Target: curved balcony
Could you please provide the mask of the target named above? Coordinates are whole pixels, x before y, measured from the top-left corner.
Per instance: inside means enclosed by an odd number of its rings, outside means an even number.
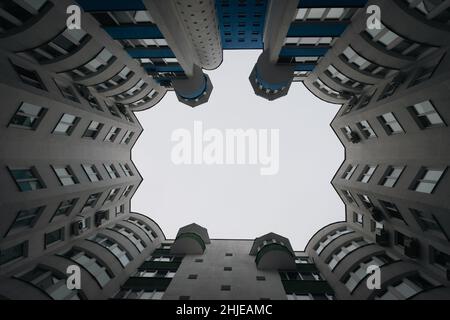
[[[171,248],[171,254],[201,254],[205,251],[206,247],[205,243],[201,237],[195,233],[191,232],[184,233],[180,233],[175,240]]]
[[[270,243],[261,248],[256,255],[255,262],[258,269],[265,270],[277,270],[281,269],[288,270],[296,268],[295,260],[295,256],[290,249],[283,245],[278,243]]]

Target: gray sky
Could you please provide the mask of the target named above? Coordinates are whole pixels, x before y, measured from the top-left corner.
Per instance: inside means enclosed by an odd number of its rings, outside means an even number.
[[[293,83],[287,96],[271,102],[255,95],[249,82],[248,77],[261,51],[225,51],[223,64],[216,70],[208,72],[214,87],[209,102],[193,109],[179,102],[173,92],[167,93],[163,100],[152,109],[136,113],[145,130],[133,149],[133,159],[144,180],[132,200],[132,210],[149,216],[161,226],[167,238],[174,238],[180,227],[195,222],[207,228],[211,238],[251,239],[269,232],[275,232],[289,238],[295,250],[303,250],[312,235],[327,224],[344,220],[344,207],[330,182],[344,158],[344,150],[329,125],[338,110],[338,106],[325,103],[314,96],[300,83]],[[171,159],[172,148],[176,143],[171,141],[172,131],[183,128],[193,131],[194,121],[202,121],[205,128],[230,129],[280,129],[280,169],[276,176],[260,176],[260,165],[174,165]]]

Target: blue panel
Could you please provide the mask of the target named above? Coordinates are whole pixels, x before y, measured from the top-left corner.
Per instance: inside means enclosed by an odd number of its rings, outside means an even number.
[[[111,37],[116,40],[121,39],[162,39],[164,38],[158,27],[155,25],[121,25],[123,26],[104,27],[105,31],[108,32]]]
[[[147,10],[141,0],[77,0],[78,4],[82,7],[84,11],[89,12],[114,11],[128,11],[143,10]]]
[[[283,47],[280,53],[280,56],[285,57],[292,57],[311,56],[324,56],[329,49],[329,47],[324,48],[310,47],[305,47],[297,46],[295,47]]]
[[[227,0],[229,1],[216,0],[216,10],[219,21],[219,27],[221,35],[222,45],[223,49],[263,49],[263,36],[268,0],[254,1],[256,0]]]
[[[305,63],[300,63],[302,64],[297,64],[295,67],[295,71],[313,71],[316,66],[315,64]]]
[[[168,47],[164,47],[166,48],[134,48],[126,49],[126,50],[131,57],[136,58],[175,58],[175,56],[171,49]]]
[[[314,36],[319,37],[339,37],[345,30],[349,23],[350,22],[296,22],[291,24],[287,36],[290,37]]]
[[[354,7],[358,8],[363,7],[365,6],[368,0],[300,0],[299,3],[298,7],[301,8],[349,8]]]
[[[184,72],[180,65],[179,64],[161,65],[161,66],[150,64],[143,64],[144,68],[147,72]]]

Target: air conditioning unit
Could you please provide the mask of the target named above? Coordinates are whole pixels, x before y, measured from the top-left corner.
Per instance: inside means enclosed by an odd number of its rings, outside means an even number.
[[[373,219],[378,222],[382,222],[384,220],[384,216],[382,212],[379,208],[375,207],[370,207],[369,210]]]
[[[87,219],[83,217],[79,217],[72,223],[71,228],[72,234],[76,236],[80,235],[86,231],[89,227],[87,221]]]
[[[107,211],[99,211],[98,213],[97,211],[94,218],[95,226],[98,227],[103,224],[107,219],[108,221],[109,216],[109,212]]]
[[[419,243],[417,239],[412,238],[408,238],[404,240],[404,254],[409,257],[412,258],[417,258],[419,257],[420,249]]]
[[[361,140],[360,136],[355,132],[351,132],[349,135],[350,141],[355,144],[360,142]]]
[[[376,243],[379,244],[381,246],[389,246],[389,234],[386,230],[382,229],[377,229],[376,233],[375,231]]]

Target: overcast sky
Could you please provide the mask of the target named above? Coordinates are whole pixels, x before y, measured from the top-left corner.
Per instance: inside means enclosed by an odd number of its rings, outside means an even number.
[[[132,210],[149,216],[161,226],[167,238],[174,238],[180,227],[195,222],[207,228],[211,238],[251,239],[269,232],[275,232],[289,238],[294,250],[303,250],[312,235],[327,224],[344,220],[344,206],[330,183],[332,178],[344,159],[344,150],[329,125],[338,110],[338,106],[325,103],[314,96],[300,83],[293,83],[287,96],[271,102],[255,95],[249,82],[248,77],[261,51],[224,51],[224,61],[218,69],[208,73],[214,86],[209,102],[193,109],[179,102],[174,93],[169,92],[160,103],[151,109],[136,113],[145,130],[133,149],[133,160],[144,180],[132,200]],[[278,174],[270,176],[260,175],[260,166],[250,165],[175,165],[171,159],[172,148],[176,143],[171,141],[172,131],[182,128],[193,131],[194,121],[202,121],[205,130],[211,128],[224,129],[280,129],[280,165]]]

